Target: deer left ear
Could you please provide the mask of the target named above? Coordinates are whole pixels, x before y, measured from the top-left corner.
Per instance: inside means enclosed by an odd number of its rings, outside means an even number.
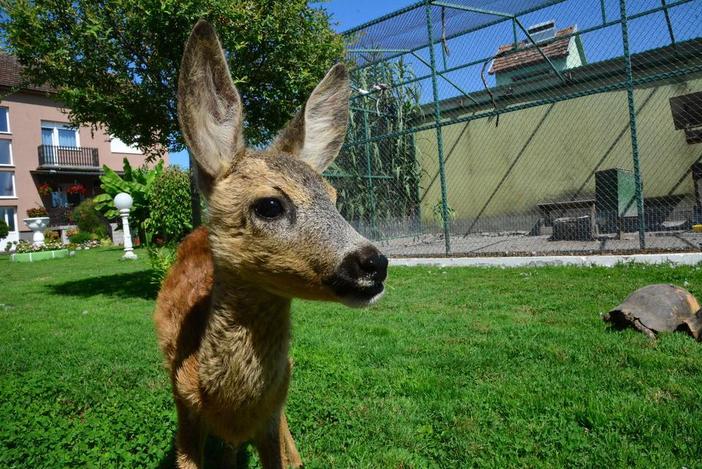
[[[348,124],[348,120],[350,89],[348,74],[346,68],[343,64],[338,64],[331,68],[324,78],[313,91],[302,110],[296,115],[280,133],[273,144],[274,149],[294,155],[307,163],[318,173],[322,173],[336,158],[344,141]]]
[[[198,178],[201,190],[206,194],[210,191],[212,183],[231,163],[244,146],[242,127],[242,105],[240,96],[231,78],[224,52],[213,27],[204,20],[200,20],[193,29],[186,44],[180,68],[178,88],[178,115],[182,132],[197,164]]]

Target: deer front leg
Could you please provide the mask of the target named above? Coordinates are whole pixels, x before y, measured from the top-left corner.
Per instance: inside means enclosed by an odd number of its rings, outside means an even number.
[[[280,469],[284,468],[283,463],[283,444],[281,440],[280,425],[281,414],[275,413],[263,430],[255,437],[254,442],[260,457],[262,465],[264,469]]]
[[[176,464],[179,469],[198,469],[202,467],[203,453],[204,445],[206,437],[206,433],[198,419],[191,416],[189,411],[183,403],[176,399],[176,403],[178,422],[178,428],[176,438]]]
[[[281,452],[283,456],[283,465],[286,467],[291,467],[294,469],[300,469],[303,465],[301,458],[298,452],[294,441],[289,429],[287,419],[285,413],[283,412],[280,419],[279,432],[281,444]]]

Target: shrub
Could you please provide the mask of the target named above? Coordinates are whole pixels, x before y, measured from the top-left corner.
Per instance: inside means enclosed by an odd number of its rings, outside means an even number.
[[[77,206],[73,211],[71,215],[77,225],[80,232],[94,234],[99,238],[103,238],[107,237],[108,232],[105,221],[96,208],[93,199],[86,199]]]
[[[169,167],[159,174],[155,180],[150,195],[150,216],[145,225],[151,238],[160,238],[161,242],[168,244],[179,242],[192,228],[192,214],[190,196],[190,180],[187,172],[177,167]]]
[[[40,217],[44,217],[48,216],[48,213],[46,209],[42,207],[34,207],[36,208],[31,208],[27,210],[27,216],[30,218]]]
[[[105,165],[103,168],[104,174],[100,176],[101,188],[104,192],[94,198],[97,208],[104,214],[106,218],[111,220],[119,218],[119,213],[114,205],[113,200],[118,193],[125,192],[131,195],[133,203],[130,213],[130,224],[142,242],[146,242],[145,225],[150,216],[150,196],[154,182],[164,169],[164,160],[159,161],[152,169],[145,167],[133,169],[126,158],[123,161],[123,172],[121,176]]]
[[[55,231],[50,229],[46,229],[44,232],[45,242],[50,241],[55,241],[60,239],[60,237],[59,233]]]
[[[69,237],[70,242],[75,244],[79,244],[84,243],[88,241],[99,240],[100,236],[94,233],[86,232],[80,230],[75,233]]]
[[[439,199],[432,209],[432,213],[434,220],[437,225],[443,225],[443,210],[442,201]],[[456,218],[456,214],[455,210],[451,207],[447,205],[446,209],[447,211],[448,223],[453,222]]]
[[[4,220],[0,220],[0,240],[8,236],[9,232],[9,228],[7,224]]]
[[[169,269],[176,259],[176,245],[172,244],[171,244],[158,247],[154,246],[149,247],[148,252],[152,268],[151,273],[151,282],[157,286],[160,286],[167,274]]]

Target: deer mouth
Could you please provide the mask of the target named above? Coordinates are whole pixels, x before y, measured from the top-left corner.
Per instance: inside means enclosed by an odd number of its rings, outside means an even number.
[[[349,307],[358,308],[369,306],[380,300],[384,293],[384,286],[383,282],[371,281],[364,279],[353,281],[337,278],[328,284],[341,303]]]

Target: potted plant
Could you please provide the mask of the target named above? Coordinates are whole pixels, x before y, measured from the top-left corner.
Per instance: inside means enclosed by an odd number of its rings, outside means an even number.
[[[66,189],[68,200],[70,204],[75,205],[79,204],[84,196],[87,194],[87,190],[83,184],[79,183],[74,183]]]
[[[27,210],[27,216],[30,218],[35,218],[45,217],[49,216],[47,210],[43,207],[34,207],[36,208],[31,208]]]
[[[80,195],[84,196],[87,194],[87,190],[84,185],[83,185],[79,183],[75,183],[67,188],[66,193],[72,195]]]
[[[33,244],[36,246],[42,246],[44,243],[44,236],[43,232],[49,223],[48,211],[42,207],[36,207],[27,210],[27,218],[23,220],[27,227],[33,231]]]
[[[47,183],[44,183],[38,186],[38,192],[41,197],[47,197],[51,195],[53,191],[52,187]]]

